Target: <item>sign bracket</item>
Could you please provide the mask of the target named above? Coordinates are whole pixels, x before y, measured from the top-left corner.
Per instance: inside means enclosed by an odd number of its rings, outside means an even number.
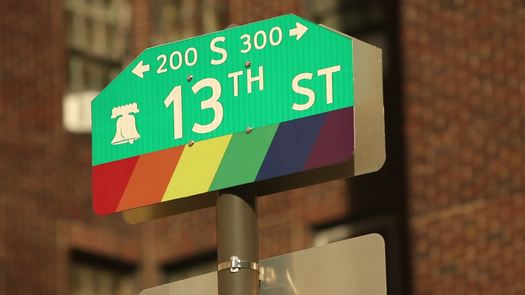
[[[229,269],[232,273],[238,272],[241,268],[245,268],[252,269],[258,271],[260,271],[260,267],[258,263],[249,261],[243,260],[236,256],[231,256],[229,261],[222,262],[218,264],[218,268],[217,270],[218,272]]]

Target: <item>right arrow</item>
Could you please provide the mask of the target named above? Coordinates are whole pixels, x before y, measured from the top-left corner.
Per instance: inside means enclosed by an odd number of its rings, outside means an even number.
[[[290,28],[289,35],[292,36],[296,36],[296,40],[299,40],[305,34],[308,29],[307,27],[298,22],[296,22],[296,27],[291,29]]]

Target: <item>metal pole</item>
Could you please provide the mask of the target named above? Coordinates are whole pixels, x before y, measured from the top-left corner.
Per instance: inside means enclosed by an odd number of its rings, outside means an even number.
[[[258,235],[257,220],[256,199],[255,195],[247,190],[236,190],[236,191],[221,193],[217,200],[217,217],[218,261],[219,265],[218,278],[218,295],[259,295],[258,248]],[[231,256],[239,257],[240,264],[232,263]],[[221,264],[228,267],[221,270]],[[239,268],[230,268],[235,265],[240,266]]]

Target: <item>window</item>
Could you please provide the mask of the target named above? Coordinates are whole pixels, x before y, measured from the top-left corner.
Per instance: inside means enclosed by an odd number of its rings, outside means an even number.
[[[124,0],[65,0],[65,23],[68,60],[67,65],[67,93],[74,93],[89,90],[99,91],[113,79],[121,70],[124,59],[129,52],[130,14],[130,1]]]
[[[380,171],[349,180],[350,194],[351,222],[319,228],[315,232],[315,242],[319,244],[346,237],[347,238],[373,232],[381,233],[386,242],[388,276],[387,280],[389,294],[406,294],[410,292],[410,277],[411,269],[408,233],[406,180],[402,114],[403,110],[402,87],[402,69],[399,27],[400,14],[399,1],[377,0],[303,0],[305,11],[310,19],[334,28],[382,49],[383,63],[383,85],[386,135],[388,139],[386,143],[390,159]]]
[[[134,295],[139,292],[135,284],[135,270],[132,265],[114,260],[96,256],[80,252],[74,252],[72,255],[72,263],[70,271],[71,295]]]
[[[165,279],[165,283],[173,282],[214,271],[216,271],[217,267],[217,255],[214,251],[206,254],[176,262],[171,264],[166,265],[163,267],[163,271]]]
[[[224,2],[217,0],[158,0],[151,2],[151,13],[152,27],[151,42],[155,45],[171,42],[219,30],[225,27],[221,24],[222,6],[218,4]]]
[[[350,0],[346,1],[338,0],[304,0],[308,16],[314,21],[328,26],[350,35],[382,49],[385,68],[386,68],[388,54],[384,51],[388,50],[386,35],[386,16],[384,0]]]
[[[348,224],[341,224],[337,225],[331,226],[321,229],[315,231],[313,237],[313,242],[314,246],[322,246],[330,243],[339,241],[347,239],[353,236],[352,233],[352,227]]]
[[[67,54],[67,78],[66,97],[64,98],[63,119],[65,129],[71,132],[83,133],[91,131],[91,121],[90,104],[92,99],[121,71],[125,57],[129,54],[130,24],[130,1],[124,0],[65,0],[65,23]]]

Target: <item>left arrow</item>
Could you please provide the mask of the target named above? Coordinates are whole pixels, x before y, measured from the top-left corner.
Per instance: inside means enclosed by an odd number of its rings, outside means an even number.
[[[136,75],[141,78],[145,77],[144,76],[144,73],[149,71],[150,69],[150,65],[145,64],[144,66],[143,61],[140,61],[135,67],[132,71],[132,73]]]

